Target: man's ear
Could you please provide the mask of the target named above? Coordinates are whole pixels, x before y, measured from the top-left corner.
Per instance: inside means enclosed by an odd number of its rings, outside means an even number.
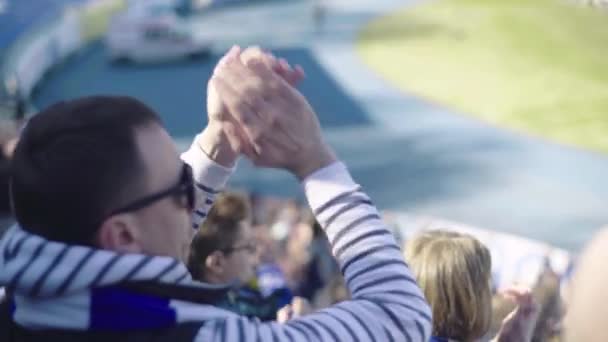
[[[132,215],[126,214],[121,214],[110,217],[102,223],[97,235],[97,243],[100,248],[125,253],[142,253],[140,231],[135,223],[135,219]]]
[[[225,258],[222,252],[218,251],[215,251],[206,257],[205,262],[205,267],[207,271],[216,275],[220,275],[224,272]]]

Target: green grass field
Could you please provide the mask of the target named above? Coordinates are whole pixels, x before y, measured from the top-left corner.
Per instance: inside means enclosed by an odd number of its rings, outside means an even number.
[[[108,1],[99,5],[88,8],[81,12],[81,22],[83,23],[82,34],[85,41],[90,41],[98,38],[106,32],[110,19],[112,15],[126,7],[126,0],[115,0],[113,1]]]
[[[375,70],[402,89],[439,102],[455,109],[487,121],[548,138],[560,142],[608,152],[608,12],[573,5],[565,0],[442,0],[430,2],[377,19],[364,29],[359,38],[358,49],[364,61]]]

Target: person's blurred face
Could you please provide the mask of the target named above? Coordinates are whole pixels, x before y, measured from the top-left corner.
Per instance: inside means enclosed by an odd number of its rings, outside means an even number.
[[[228,283],[236,282],[240,284],[244,284],[254,278],[256,274],[256,268],[258,264],[258,254],[256,241],[250,224],[246,222],[241,222],[237,236],[234,243],[229,250],[223,252],[222,273],[220,277],[223,282]]]
[[[278,254],[278,246],[272,238],[268,227],[263,225],[258,225],[252,228],[254,232],[255,240],[258,246],[258,263],[268,263],[272,262],[277,258]]]

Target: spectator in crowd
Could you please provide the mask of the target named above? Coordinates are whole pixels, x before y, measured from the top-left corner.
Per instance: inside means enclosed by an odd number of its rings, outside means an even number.
[[[311,254],[309,248],[312,241],[312,231],[309,225],[302,222],[295,222],[287,224],[285,228],[288,232],[287,236],[282,240],[281,257],[280,264],[286,275],[290,287],[299,295],[307,297],[313,291],[312,287],[317,287],[316,283],[316,279],[310,279],[308,272],[311,261]]]
[[[8,287],[9,301],[2,306],[0,321],[11,326],[3,341],[65,340],[134,341],[142,340],[201,341],[338,341],[429,341],[431,324],[430,308],[400,255],[400,250],[372,204],[322,138],[317,117],[305,98],[286,81],[302,77],[292,69],[277,65],[272,57],[254,49],[248,55],[235,46],[219,63],[209,84],[208,101],[209,123],[180,161],[174,144],[155,113],[140,102],[126,97],[90,97],[55,104],[33,117],[23,133],[14,154],[11,192],[18,224],[8,231],[0,244],[0,284]],[[183,262],[187,259],[190,243],[216,194],[225,184],[241,152],[258,166],[285,169],[299,178],[313,212],[327,234],[353,299],[331,308],[280,324],[262,323],[210,305],[226,292],[226,287],[192,281]],[[203,190],[199,199],[195,187]]]
[[[266,197],[265,199],[257,198],[253,201],[252,207],[259,217],[265,217],[265,221],[257,218],[256,239],[259,245],[261,263],[258,268],[257,281],[260,290],[264,295],[268,295],[278,289],[283,290],[288,289],[295,294],[304,305],[294,305],[294,308],[310,306],[308,302],[314,299],[317,293],[328,283],[330,278],[339,271],[331,252],[327,238],[308,210],[294,200],[274,199]],[[297,314],[299,310],[292,310]]]
[[[253,236],[250,220],[250,208],[246,199],[236,193],[224,193],[218,197],[192,242],[188,263],[188,267],[193,278],[200,281],[216,284],[223,284],[232,283],[245,284],[254,278],[257,264],[257,248]]]
[[[287,280],[283,271],[278,263],[280,258],[279,253],[280,247],[278,242],[272,238],[268,225],[259,223],[254,229],[255,233],[255,238],[258,248],[259,263],[256,274],[256,282],[258,288],[264,296],[268,296],[277,290],[284,288],[289,288]]]
[[[314,300],[319,291],[326,287],[335,274],[339,273],[339,269],[331,255],[331,251],[325,234],[319,224],[313,219],[308,219],[307,222],[301,222],[294,226],[294,234],[289,237],[287,245],[289,253],[286,258],[289,262],[296,261],[299,265],[299,278],[294,288],[296,294],[310,301]]]
[[[278,289],[265,297],[257,288],[255,280],[258,262],[257,247],[251,225],[251,211],[246,197],[233,193],[224,193],[219,196],[193,240],[188,262],[188,268],[192,276],[196,280],[213,284],[230,284],[234,286],[224,299],[215,305],[222,307],[249,317],[257,317],[263,321],[276,320],[278,310],[291,303],[292,297],[291,292],[286,288]]]
[[[431,306],[433,314],[433,341],[453,341],[466,342],[475,341],[485,336],[490,328],[492,311],[491,274],[491,257],[488,248],[472,236],[451,231],[433,230],[421,234],[406,242],[405,257]],[[518,307],[504,319],[495,341],[525,342],[531,339],[537,312],[529,292],[512,289],[504,294],[517,301]]]

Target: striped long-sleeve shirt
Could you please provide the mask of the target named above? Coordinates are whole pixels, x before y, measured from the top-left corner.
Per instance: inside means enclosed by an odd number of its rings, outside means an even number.
[[[428,341],[431,329],[430,310],[401,255],[401,251],[370,200],[352,179],[343,163],[335,163],[316,172],[303,181],[304,191],[317,219],[326,231],[353,299],[286,323],[262,323],[210,305],[184,299],[184,293],[205,295],[205,302],[224,292],[225,287],[193,282],[182,262],[170,257],[131,253],[123,253],[47,240],[15,225],[0,242],[0,285],[10,288],[13,305],[12,319],[21,326],[34,331],[41,329],[57,329],[65,331],[109,331],[123,337],[122,332],[135,332],[156,327],[192,328],[194,341]],[[214,163],[195,144],[181,157],[191,165],[203,199],[194,214],[195,224],[203,220],[218,190],[223,188],[232,171]],[[159,289],[184,292],[174,296],[156,296],[148,292],[132,292],[134,288],[123,288],[125,284],[139,284],[143,282],[153,283]]]
[[[431,311],[402,256],[400,249],[369,198],[353,180],[344,164],[337,162],[312,174],[302,184],[307,198],[316,218],[325,230],[331,243],[333,253],[339,264],[353,299],[329,308],[285,323],[263,323],[242,317],[233,317],[207,322],[196,337],[198,341],[429,341],[431,330]],[[219,168],[204,157],[193,158],[193,154],[185,157],[193,166],[197,182],[206,184],[207,195],[210,200],[215,192],[211,188],[224,185],[231,170]],[[202,208],[202,217],[207,208]]]

